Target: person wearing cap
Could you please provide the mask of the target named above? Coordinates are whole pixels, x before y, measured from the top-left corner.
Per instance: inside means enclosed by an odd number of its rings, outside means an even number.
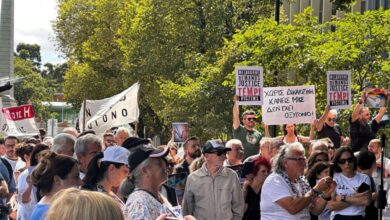
[[[223,166],[223,163],[226,158],[226,152],[232,150],[224,146],[220,140],[208,140],[202,150],[205,160],[205,162],[202,167],[189,175],[187,179],[183,202],[183,215],[193,215],[197,220],[220,219],[227,219],[242,220],[244,209],[244,201],[238,176],[232,169]]]
[[[195,136],[191,137],[190,137],[184,142],[183,146],[184,152],[184,160],[180,164],[175,167],[175,173],[187,173],[188,176],[189,172],[190,174],[189,167],[192,162],[192,161],[201,156],[201,152],[199,142],[199,138]]]
[[[128,161],[128,157],[130,153],[128,150],[122,147],[115,146],[108,148],[103,152],[99,153],[93,157],[88,166],[88,170],[84,179],[84,184],[81,188],[93,191],[103,192],[109,195],[114,199],[121,205],[122,209],[124,209],[125,204],[112,190],[113,187],[119,187],[121,181],[125,179],[129,175]]]
[[[135,185],[135,189],[130,195],[126,203],[126,211],[127,219],[155,219],[164,214],[169,214],[174,217],[178,217],[178,213],[173,213],[171,205],[165,197],[160,192],[162,184],[167,181],[167,167],[166,163],[163,159],[168,153],[168,148],[155,148],[149,145],[140,145],[131,151],[129,158],[128,157],[130,171],[132,176],[132,181]]]
[[[256,112],[252,110],[245,111],[242,115],[242,121],[243,125],[240,125],[239,110],[238,100],[238,96],[234,96],[233,115],[233,138],[241,140],[244,147],[244,159],[250,156],[258,153],[259,148],[259,144],[262,137],[261,133],[255,129],[256,119]]]

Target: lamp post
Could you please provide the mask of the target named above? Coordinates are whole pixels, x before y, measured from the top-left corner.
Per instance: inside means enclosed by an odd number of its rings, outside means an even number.
[[[280,0],[275,0],[275,20],[279,25],[280,17]]]

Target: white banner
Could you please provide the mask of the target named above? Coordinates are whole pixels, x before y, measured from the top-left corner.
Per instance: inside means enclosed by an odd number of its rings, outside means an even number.
[[[16,107],[2,108],[1,120],[0,121],[1,127],[1,131],[7,135],[18,136],[31,136],[38,135],[39,131],[35,123],[35,115],[32,104],[28,104],[26,105],[18,106]]]
[[[112,127],[134,122],[138,120],[139,115],[138,100],[139,83],[135,83],[129,88],[119,94],[115,95],[111,97],[99,100],[86,100],[86,130],[94,130],[97,134],[101,134]],[[79,124],[80,130],[83,130],[83,116],[84,106],[82,106],[79,115]]]
[[[277,125],[295,123],[295,124],[304,123],[312,123],[316,117],[315,104],[315,90],[314,86],[292,86],[290,87],[269,87],[263,89],[263,107],[262,105],[263,120],[264,124],[269,125]]]
[[[263,101],[262,99],[263,79],[263,67],[255,66],[236,66],[236,94],[239,98],[238,105],[262,105]]]
[[[331,106],[332,109],[347,109],[351,108],[351,72],[349,71],[328,71],[327,74],[327,104]]]

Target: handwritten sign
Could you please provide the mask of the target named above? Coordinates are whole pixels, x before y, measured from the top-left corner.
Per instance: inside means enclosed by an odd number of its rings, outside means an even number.
[[[328,71],[327,74],[327,104],[331,106],[334,109],[346,109],[351,107],[351,75],[350,71]]]
[[[262,99],[263,77],[263,68],[256,66],[236,66],[236,94],[239,98],[238,105],[262,105],[263,100]]]
[[[262,108],[263,116],[263,122],[267,125],[278,125],[292,123],[312,123],[316,116],[315,107],[315,90],[314,86],[292,86],[290,87],[269,87],[263,89],[263,104]]]

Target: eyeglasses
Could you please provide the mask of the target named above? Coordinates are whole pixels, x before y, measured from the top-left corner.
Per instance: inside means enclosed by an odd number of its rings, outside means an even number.
[[[334,121],[332,122],[336,122],[336,118],[328,118],[328,121],[330,122]]]
[[[215,151],[213,152],[208,152],[211,154],[216,154],[218,156],[226,155],[226,151]]]
[[[305,162],[306,160],[306,158],[302,157],[295,157],[297,158],[292,157],[289,157],[285,159],[292,160],[301,162]]]
[[[255,121],[257,119],[254,117],[250,117],[252,118],[245,118],[249,121]]]
[[[107,139],[106,142],[110,143],[114,143],[116,141],[109,139]]]
[[[354,158],[352,157],[348,157],[350,158],[343,159],[339,159],[338,162],[340,164],[345,164],[346,162],[350,163],[354,162]]]

